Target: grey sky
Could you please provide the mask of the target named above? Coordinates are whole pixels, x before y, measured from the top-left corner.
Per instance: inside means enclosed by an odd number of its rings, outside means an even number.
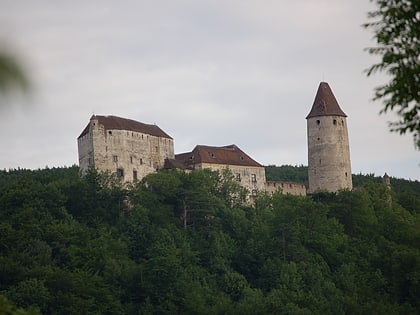
[[[77,138],[92,114],[115,115],[158,125],[174,138],[176,153],[190,151],[196,144],[225,145],[234,143],[262,164],[307,164],[306,133],[306,117],[311,107],[320,81],[327,81],[348,118],[353,173],[370,173],[415,179],[420,179],[419,152],[415,151],[411,136],[400,136],[388,132],[387,122],[393,116],[378,116],[381,103],[372,103],[373,88],[384,81],[384,77],[366,78],[363,71],[376,60],[362,50],[372,45],[370,32],[361,28],[372,5],[368,0],[323,0],[272,1],[258,0],[204,1],[170,0],[144,1],[14,1],[0,0],[0,45],[16,53],[24,62],[34,83],[32,95],[24,97],[17,96],[0,99],[0,139],[3,149],[0,158],[0,168],[37,168],[77,164]]]

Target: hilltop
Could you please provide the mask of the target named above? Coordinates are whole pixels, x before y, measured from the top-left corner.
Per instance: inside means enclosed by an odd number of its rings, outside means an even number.
[[[26,309],[33,314],[38,311],[47,314],[265,314],[281,313],[300,314],[364,314],[368,313],[415,314],[420,310],[418,285],[420,270],[420,183],[391,178],[391,188],[381,183],[381,179],[372,175],[354,175],[355,190],[302,196],[262,194],[252,205],[245,202],[245,193],[228,171],[221,174],[205,170],[192,172],[164,171],[148,175],[139,183],[124,188],[112,175],[92,172],[81,178],[77,166],[64,168],[0,171],[0,293],[0,309],[11,305]],[[268,166],[267,171],[273,179],[303,181],[305,166]]]

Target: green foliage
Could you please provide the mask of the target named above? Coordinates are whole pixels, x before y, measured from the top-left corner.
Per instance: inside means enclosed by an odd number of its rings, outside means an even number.
[[[383,100],[385,106],[381,112],[384,113],[395,109],[401,119],[391,124],[391,130],[403,134],[407,132],[413,133],[416,146],[420,149],[420,119],[419,115],[420,105],[420,95],[419,91],[420,77],[420,64],[418,58],[420,54],[420,3],[416,0],[375,0],[376,10],[369,13],[368,17],[374,21],[364,24],[364,26],[373,30],[377,47],[367,49],[370,54],[381,56],[381,61],[367,69],[368,76],[378,71],[385,71],[391,78],[389,83],[375,89],[375,100]]]
[[[300,166],[283,165],[281,166],[270,165],[265,167],[266,179],[270,181],[286,181],[304,183],[308,183],[308,175],[307,166],[300,165]]]
[[[205,170],[188,173],[175,171],[152,174],[133,187],[123,187],[110,176],[92,171],[80,178],[77,167],[31,171],[21,170],[0,172],[0,292],[0,314],[61,314],[368,314],[372,313],[415,314],[419,309],[420,254],[419,183],[391,178],[391,188],[382,184],[379,177],[358,175],[359,185],[355,191],[315,194],[309,197],[285,195],[261,195],[251,204],[245,202],[245,194],[228,171],[221,174]]]
[[[20,63],[10,54],[4,52],[0,52],[0,92],[4,93],[17,88],[23,90],[27,90],[29,86],[29,81],[27,76]]]

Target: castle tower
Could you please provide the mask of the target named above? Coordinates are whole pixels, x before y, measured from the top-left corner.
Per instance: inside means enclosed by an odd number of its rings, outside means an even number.
[[[348,135],[346,119],[347,116],[341,109],[327,82],[321,82],[318,89],[312,108],[307,117],[308,155],[308,172],[309,184],[308,193],[312,193],[318,190],[324,190],[334,192],[343,189],[352,189],[352,178]]]

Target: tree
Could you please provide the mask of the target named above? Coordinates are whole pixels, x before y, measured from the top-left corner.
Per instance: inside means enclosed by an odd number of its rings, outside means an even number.
[[[380,113],[385,113],[394,109],[400,117],[399,121],[390,123],[391,131],[403,134],[407,132],[413,133],[416,147],[420,148],[420,118],[419,114],[420,108],[420,64],[418,59],[420,54],[420,2],[416,0],[373,0],[377,6],[376,10],[368,13],[368,17],[374,21],[362,25],[366,28],[373,29],[375,40],[378,46],[366,49],[370,54],[382,56],[382,60],[367,69],[367,77],[378,71],[388,73],[391,77],[390,82],[375,89],[374,100],[382,100],[385,104]]]
[[[23,90],[28,89],[29,82],[27,76],[25,72],[21,66],[15,58],[9,54],[0,51],[0,92],[6,93],[13,88],[19,88]]]

